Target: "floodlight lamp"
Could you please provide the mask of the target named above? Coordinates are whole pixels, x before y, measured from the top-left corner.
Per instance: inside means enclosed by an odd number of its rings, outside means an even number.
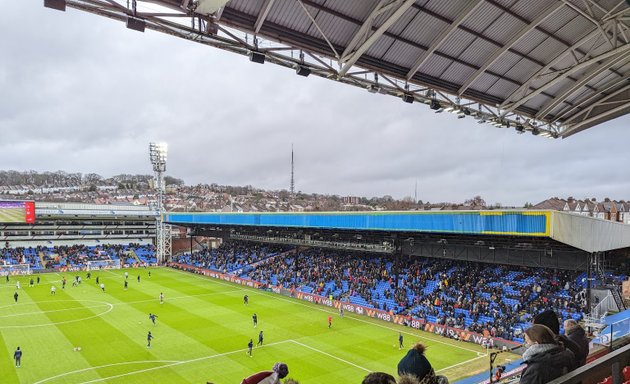
[[[66,1],[64,0],[44,0],[44,5],[45,7],[61,11],[65,11],[66,9]]]
[[[540,134],[540,130],[537,128],[536,127],[532,128],[532,132],[531,130],[532,135],[536,135],[535,136]]]
[[[437,111],[438,110],[442,109],[441,105],[438,100],[433,99],[430,104],[430,109]]]
[[[311,69],[305,66],[298,66],[296,70],[296,74],[300,76],[307,77],[311,74]]]
[[[411,103],[410,104],[414,102],[414,96],[412,94],[406,93],[402,95],[402,100],[407,103]]]
[[[249,54],[250,61],[261,64],[264,64],[265,62],[266,57],[264,53],[259,52],[255,51],[250,51]]]
[[[367,87],[368,92],[373,93],[377,93],[380,89],[380,87],[376,85],[372,84]]]

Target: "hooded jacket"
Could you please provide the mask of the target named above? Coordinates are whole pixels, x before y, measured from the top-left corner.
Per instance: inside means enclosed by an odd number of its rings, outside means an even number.
[[[565,374],[573,369],[575,357],[574,353],[560,345],[550,344],[534,344],[527,349],[523,355],[524,364],[528,364],[521,375],[520,384],[545,384]]]
[[[576,327],[566,332],[566,337],[577,345],[580,349],[579,354],[573,351],[580,367],[585,364],[589,353],[589,340],[586,336],[586,333],[582,327]]]

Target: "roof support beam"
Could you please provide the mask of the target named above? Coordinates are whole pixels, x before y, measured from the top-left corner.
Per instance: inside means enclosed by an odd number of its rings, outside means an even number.
[[[371,35],[347,60],[339,73],[340,76],[344,76],[349,70],[359,59],[387,30],[391,26],[415,3],[415,0],[405,0],[395,12]]]
[[[564,124],[573,120],[578,116],[586,112],[592,106],[606,98],[630,87],[630,84],[612,93],[607,93],[617,88],[625,81],[630,80],[630,75],[620,81],[620,80],[616,78],[598,89],[595,93],[589,95],[570,105],[566,106],[563,110],[554,115],[553,123],[560,121]]]
[[[583,104],[587,102],[591,104],[586,108],[570,117],[562,123],[569,125],[573,121],[577,120],[580,116],[584,116],[583,119],[586,119],[594,108],[601,104],[602,104],[613,98],[619,94],[628,90],[630,90],[630,83],[614,92],[605,96],[599,100],[598,100],[593,103],[591,103],[594,96],[592,96],[579,104]]]
[[[467,7],[461,11],[459,15],[440,35],[436,37],[434,41],[428,49],[419,56],[411,68],[406,77],[409,81],[429,58],[435,50],[437,50],[452,33],[458,29],[461,23],[481,5],[486,0],[477,0],[475,1],[470,1]]]
[[[520,97],[528,90],[532,82],[544,76],[548,75],[549,70],[567,55],[573,53],[578,48],[591,40],[595,37],[599,36],[599,31],[591,31],[590,33],[562,52],[534,74],[530,78],[529,80],[522,84],[519,88],[506,98],[504,102],[500,106],[502,109],[514,99]]]
[[[255,26],[255,33],[258,34],[263,24],[266,19],[269,12],[275,0],[265,0],[265,1],[256,21]]]
[[[582,130],[589,127],[593,123],[599,120],[605,120],[608,116],[612,115],[626,111],[626,112],[630,111],[630,100],[626,100],[623,104],[617,107],[598,114],[588,119],[582,121],[576,124],[565,130],[561,135],[565,138]]]
[[[546,90],[563,81],[573,73],[588,67],[598,62],[620,54],[630,52],[630,45],[624,45],[624,46],[605,52],[580,63],[566,70],[558,76],[539,87],[538,88],[511,105],[503,110],[507,112],[512,111]]]
[[[387,9],[389,9],[384,6],[390,4],[390,0],[381,0],[372,11],[360,28],[355,34],[348,45],[345,49],[341,56],[341,60],[345,61],[352,53],[359,43],[363,41],[367,38],[368,34],[372,29],[374,20]]]
[[[630,56],[630,52],[612,57],[587,72],[575,83],[559,94],[555,95],[554,97],[547,105],[543,106],[536,116],[537,119],[542,119],[569,96],[592,80],[600,74],[615,65],[621,61],[626,61]]]
[[[560,2],[556,2],[541,12],[540,15],[517,33],[507,42],[491,56],[484,63],[458,90],[458,94],[461,95],[497,60],[517,42],[532,30],[549,17],[556,11],[564,5]]]

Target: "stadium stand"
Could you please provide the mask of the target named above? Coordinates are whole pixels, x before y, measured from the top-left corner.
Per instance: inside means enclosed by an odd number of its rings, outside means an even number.
[[[565,319],[570,317],[580,321],[582,304],[578,298],[584,284],[580,274],[573,271],[499,265],[414,257],[396,258],[377,254],[324,250],[315,248],[285,252],[281,257],[262,246],[248,243],[229,242],[216,249],[180,256],[176,262],[231,274],[272,286],[277,286],[345,301],[359,305],[405,315],[410,314],[426,321],[523,343],[522,333],[531,321],[532,315],[547,309],[553,309]],[[623,273],[612,277],[618,281],[625,279]]]

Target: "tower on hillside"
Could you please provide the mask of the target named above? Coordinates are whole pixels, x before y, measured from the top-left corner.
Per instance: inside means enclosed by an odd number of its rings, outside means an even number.
[[[291,195],[294,195],[294,186],[295,188],[294,179],[294,158],[293,145],[292,143],[291,156],[291,172],[290,187],[290,191]]]

